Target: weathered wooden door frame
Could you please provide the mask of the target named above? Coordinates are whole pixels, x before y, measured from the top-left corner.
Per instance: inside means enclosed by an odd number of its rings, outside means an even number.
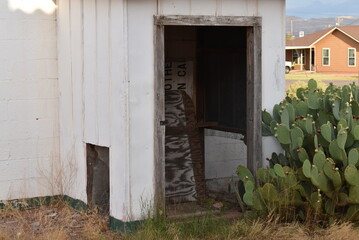
[[[262,50],[261,38],[262,40],[262,18],[258,17],[214,16],[206,16],[163,15],[154,17],[154,35],[155,63],[155,123],[154,145],[155,163],[155,194],[154,198],[155,210],[165,211],[165,137],[165,128],[163,124],[165,120],[164,107],[164,37],[164,26],[236,26],[247,27],[247,123],[247,166],[253,172],[261,166],[262,160],[261,114],[262,104],[262,66],[261,62]]]

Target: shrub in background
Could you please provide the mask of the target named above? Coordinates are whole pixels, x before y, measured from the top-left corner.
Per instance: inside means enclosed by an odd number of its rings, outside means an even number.
[[[292,98],[296,97],[297,90],[300,88],[306,88],[308,83],[304,81],[296,81],[290,85],[286,91],[287,96],[291,97]],[[316,80],[317,84],[317,88],[323,91],[325,91],[328,86],[328,85],[323,82],[319,80]]]
[[[358,150],[359,144],[359,88],[354,84],[349,86],[337,87],[332,84],[324,91],[319,89],[316,80],[309,80],[307,88],[297,88],[296,97],[289,97],[273,107],[273,116],[264,110],[262,118],[263,136],[275,136],[283,148],[285,153],[278,155],[274,153],[269,161],[269,167],[258,169],[255,179],[248,169],[243,166],[238,167],[237,172],[246,189],[242,200],[253,209],[263,212],[274,212],[287,215],[292,212],[292,216],[304,219],[314,215],[321,219],[342,216],[348,220],[359,220],[359,172],[357,168],[359,164],[359,154]]]

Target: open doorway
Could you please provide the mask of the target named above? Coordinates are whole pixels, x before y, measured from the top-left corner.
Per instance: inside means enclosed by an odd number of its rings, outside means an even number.
[[[188,25],[181,20],[177,22],[170,16],[166,23],[166,17],[158,17],[157,22],[156,33],[156,71],[157,77],[156,88],[159,92],[156,100],[157,114],[160,124],[157,128],[157,151],[158,155],[156,173],[156,194],[164,199],[157,207],[164,209],[163,203],[169,209],[171,205],[194,203],[199,205],[209,199],[219,201],[235,202],[236,184],[231,184],[237,181],[236,170],[238,165],[246,165],[253,170],[260,166],[261,156],[261,137],[260,133],[261,121],[260,117],[261,109],[261,90],[260,37],[261,33],[257,18],[212,19],[212,24],[198,24],[202,19],[190,19]],[[248,20],[252,20],[255,26],[251,26]],[[192,205],[186,205],[185,209],[191,209]]]
[[[166,201],[178,203],[201,200],[208,197],[220,198],[229,193],[231,180],[236,179],[236,168],[239,164],[246,165],[246,147],[245,143],[246,123],[246,59],[247,27],[222,27],[182,26],[165,26],[165,116],[166,124],[165,147],[165,157]]]
[[[311,66],[310,71],[316,71],[315,62],[315,52],[314,48],[310,48],[309,50],[311,53],[311,64],[310,62]]]

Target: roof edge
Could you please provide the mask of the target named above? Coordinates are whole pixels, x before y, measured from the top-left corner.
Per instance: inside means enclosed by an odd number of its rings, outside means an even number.
[[[338,30],[347,36],[351,38],[355,41],[359,43],[359,40],[355,38],[343,30],[342,31],[339,27]]]
[[[312,47],[310,46],[289,46],[284,48],[287,50],[296,49],[308,49]]]
[[[310,45],[310,47],[314,47],[312,46],[314,45],[330,34],[335,30],[339,28],[338,27],[334,27],[321,37],[319,38]]]

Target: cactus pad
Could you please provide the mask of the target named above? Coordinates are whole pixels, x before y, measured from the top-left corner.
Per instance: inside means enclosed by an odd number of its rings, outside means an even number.
[[[254,190],[253,197],[253,206],[252,206],[255,210],[259,211],[263,211],[264,208],[265,210],[265,205],[263,203],[261,199],[261,196],[259,192],[259,190],[258,188],[255,192]]]
[[[320,105],[320,99],[317,93],[309,93],[308,96],[307,102],[309,109],[311,109],[315,110],[319,109]]]
[[[265,136],[272,136],[273,134],[272,130],[271,130],[270,126],[266,125],[263,121],[262,123],[262,135]]]
[[[244,184],[248,181],[256,182],[254,180],[254,178],[251,172],[245,167],[241,165],[240,164],[237,168],[237,173],[240,179],[241,180],[242,180]]]
[[[298,156],[301,162],[303,162],[307,159],[309,159],[309,157],[305,149],[303,148],[299,148],[298,151]]]
[[[276,130],[275,130],[277,126],[277,122],[274,120],[272,120],[270,124],[270,128],[272,133],[274,133],[271,135],[275,135],[274,134]]]
[[[311,173],[311,181],[313,185],[319,188],[320,188],[319,185],[319,173],[318,168],[314,166],[313,168],[312,166]]]
[[[337,138],[337,144],[340,149],[344,150],[345,148],[345,146],[347,138],[347,133],[345,129],[341,129],[338,133]]]
[[[309,111],[307,104],[306,104],[303,102],[299,102],[295,107],[295,115],[298,116],[306,116],[308,113],[308,109]]]
[[[307,133],[309,134],[313,134],[313,119],[311,118],[307,118],[305,121],[305,128]]]
[[[302,170],[305,177],[310,178],[311,178],[312,174],[311,176],[312,167],[310,162],[307,158],[307,160],[305,160],[303,164],[303,168]]]
[[[282,111],[281,116],[281,123],[285,126],[289,128],[290,128],[290,122],[289,118],[290,119],[288,110],[286,108]]]
[[[245,192],[243,196],[243,200],[245,204],[249,206],[253,206],[254,202],[253,204],[253,192]]]
[[[261,189],[260,187],[260,193],[263,199],[267,202],[275,202],[279,200],[278,194],[276,189],[274,185],[270,183],[266,183]]]
[[[359,186],[359,173],[356,167],[355,166],[350,164],[350,165],[347,166],[344,173],[345,179],[350,185],[352,185]]]
[[[325,174],[332,182],[335,189],[339,189],[342,185],[341,175],[340,175],[339,171],[335,166],[333,161],[327,160],[329,161],[326,161],[324,166],[323,169]]]
[[[275,136],[276,136],[280,143],[285,144],[290,144],[291,142],[290,136],[290,132],[288,128],[286,126],[282,125],[281,125],[279,126],[278,126]]]
[[[340,192],[339,195],[338,199],[338,203],[343,206],[348,204],[349,202],[349,197],[346,193]]]
[[[349,207],[346,214],[345,219],[348,221],[354,221],[358,220],[359,216],[359,205],[353,205]]]
[[[243,196],[243,200],[247,205],[252,206],[253,204],[253,193],[255,186],[253,182],[251,181],[247,181],[245,184],[245,194]]]
[[[280,114],[281,107],[277,104],[275,104],[273,108],[273,118],[276,122],[280,122],[281,119]]]
[[[304,88],[298,88],[296,92],[296,94],[298,98],[299,99],[304,100],[304,96],[305,90]]]
[[[289,122],[290,124],[294,122],[295,116],[295,110],[292,104],[291,103],[287,103],[286,108],[286,109],[288,112],[289,118]]]
[[[357,149],[351,149],[348,156],[348,164],[350,164],[356,166],[356,165],[358,162],[359,158],[359,154]]]
[[[354,128],[353,133],[355,140],[359,140],[359,125],[356,125]]]
[[[357,101],[353,101],[351,102],[352,106],[352,114],[356,116],[359,116],[359,105]]]
[[[313,90],[317,89],[317,83],[314,79],[310,79],[308,82],[308,87],[310,91],[315,91]]]
[[[291,141],[292,143],[292,149],[296,149],[302,147],[304,136],[304,134],[302,130],[298,127],[295,127],[290,130]]]
[[[359,186],[351,186],[349,189],[349,201],[350,203],[359,204]]]
[[[342,153],[342,149],[340,149],[337,143],[337,140],[333,140],[330,144],[329,147],[329,151],[331,156],[335,159],[343,161],[344,159]]]
[[[328,178],[324,173],[325,172],[320,172],[318,175],[318,184],[319,182],[318,188],[322,190],[329,198],[332,198],[333,194],[333,190],[334,190],[332,185]]]
[[[326,141],[331,142],[332,140],[332,128],[330,124],[323,124],[321,127],[321,134]]]
[[[313,164],[317,166],[319,170],[323,169],[323,167],[326,162],[326,158],[325,154],[321,151],[317,152],[314,156],[313,160]]]
[[[340,114],[339,116],[340,108],[340,102],[339,100],[335,100],[332,106],[332,110],[333,116],[334,116],[336,120],[340,120]]]
[[[298,183],[296,176],[293,172],[288,172],[290,173],[287,173],[285,178],[284,179],[283,184],[284,182],[284,186],[286,189],[290,189],[297,185]]]
[[[270,178],[269,174],[268,169],[263,168],[259,168],[257,171],[256,175],[261,182],[265,183],[270,181]]]
[[[275,164],[274,166],[274,170],[277,176],[281,177],[285,177],[285,174],[282,166],[278,164]]]
[[[319,148],[318,141],[318,136],[316,135],[314,135],[314,145],[315,149],[318,149]]]
[[[325,212],[330,215],[333,216],[334,216],[335,212],[335,204],[333,200],[329,199],[325,202]]]
[[[346,145],[345,143],[345,148],[347,148],[351,147],[354,143],[354,136],[350,133],[348,133],[347,136]]]
[[[270,125],[272,120],[273,120],[270,114],[266,111],[262,111],[262,120],[266,125]]]

